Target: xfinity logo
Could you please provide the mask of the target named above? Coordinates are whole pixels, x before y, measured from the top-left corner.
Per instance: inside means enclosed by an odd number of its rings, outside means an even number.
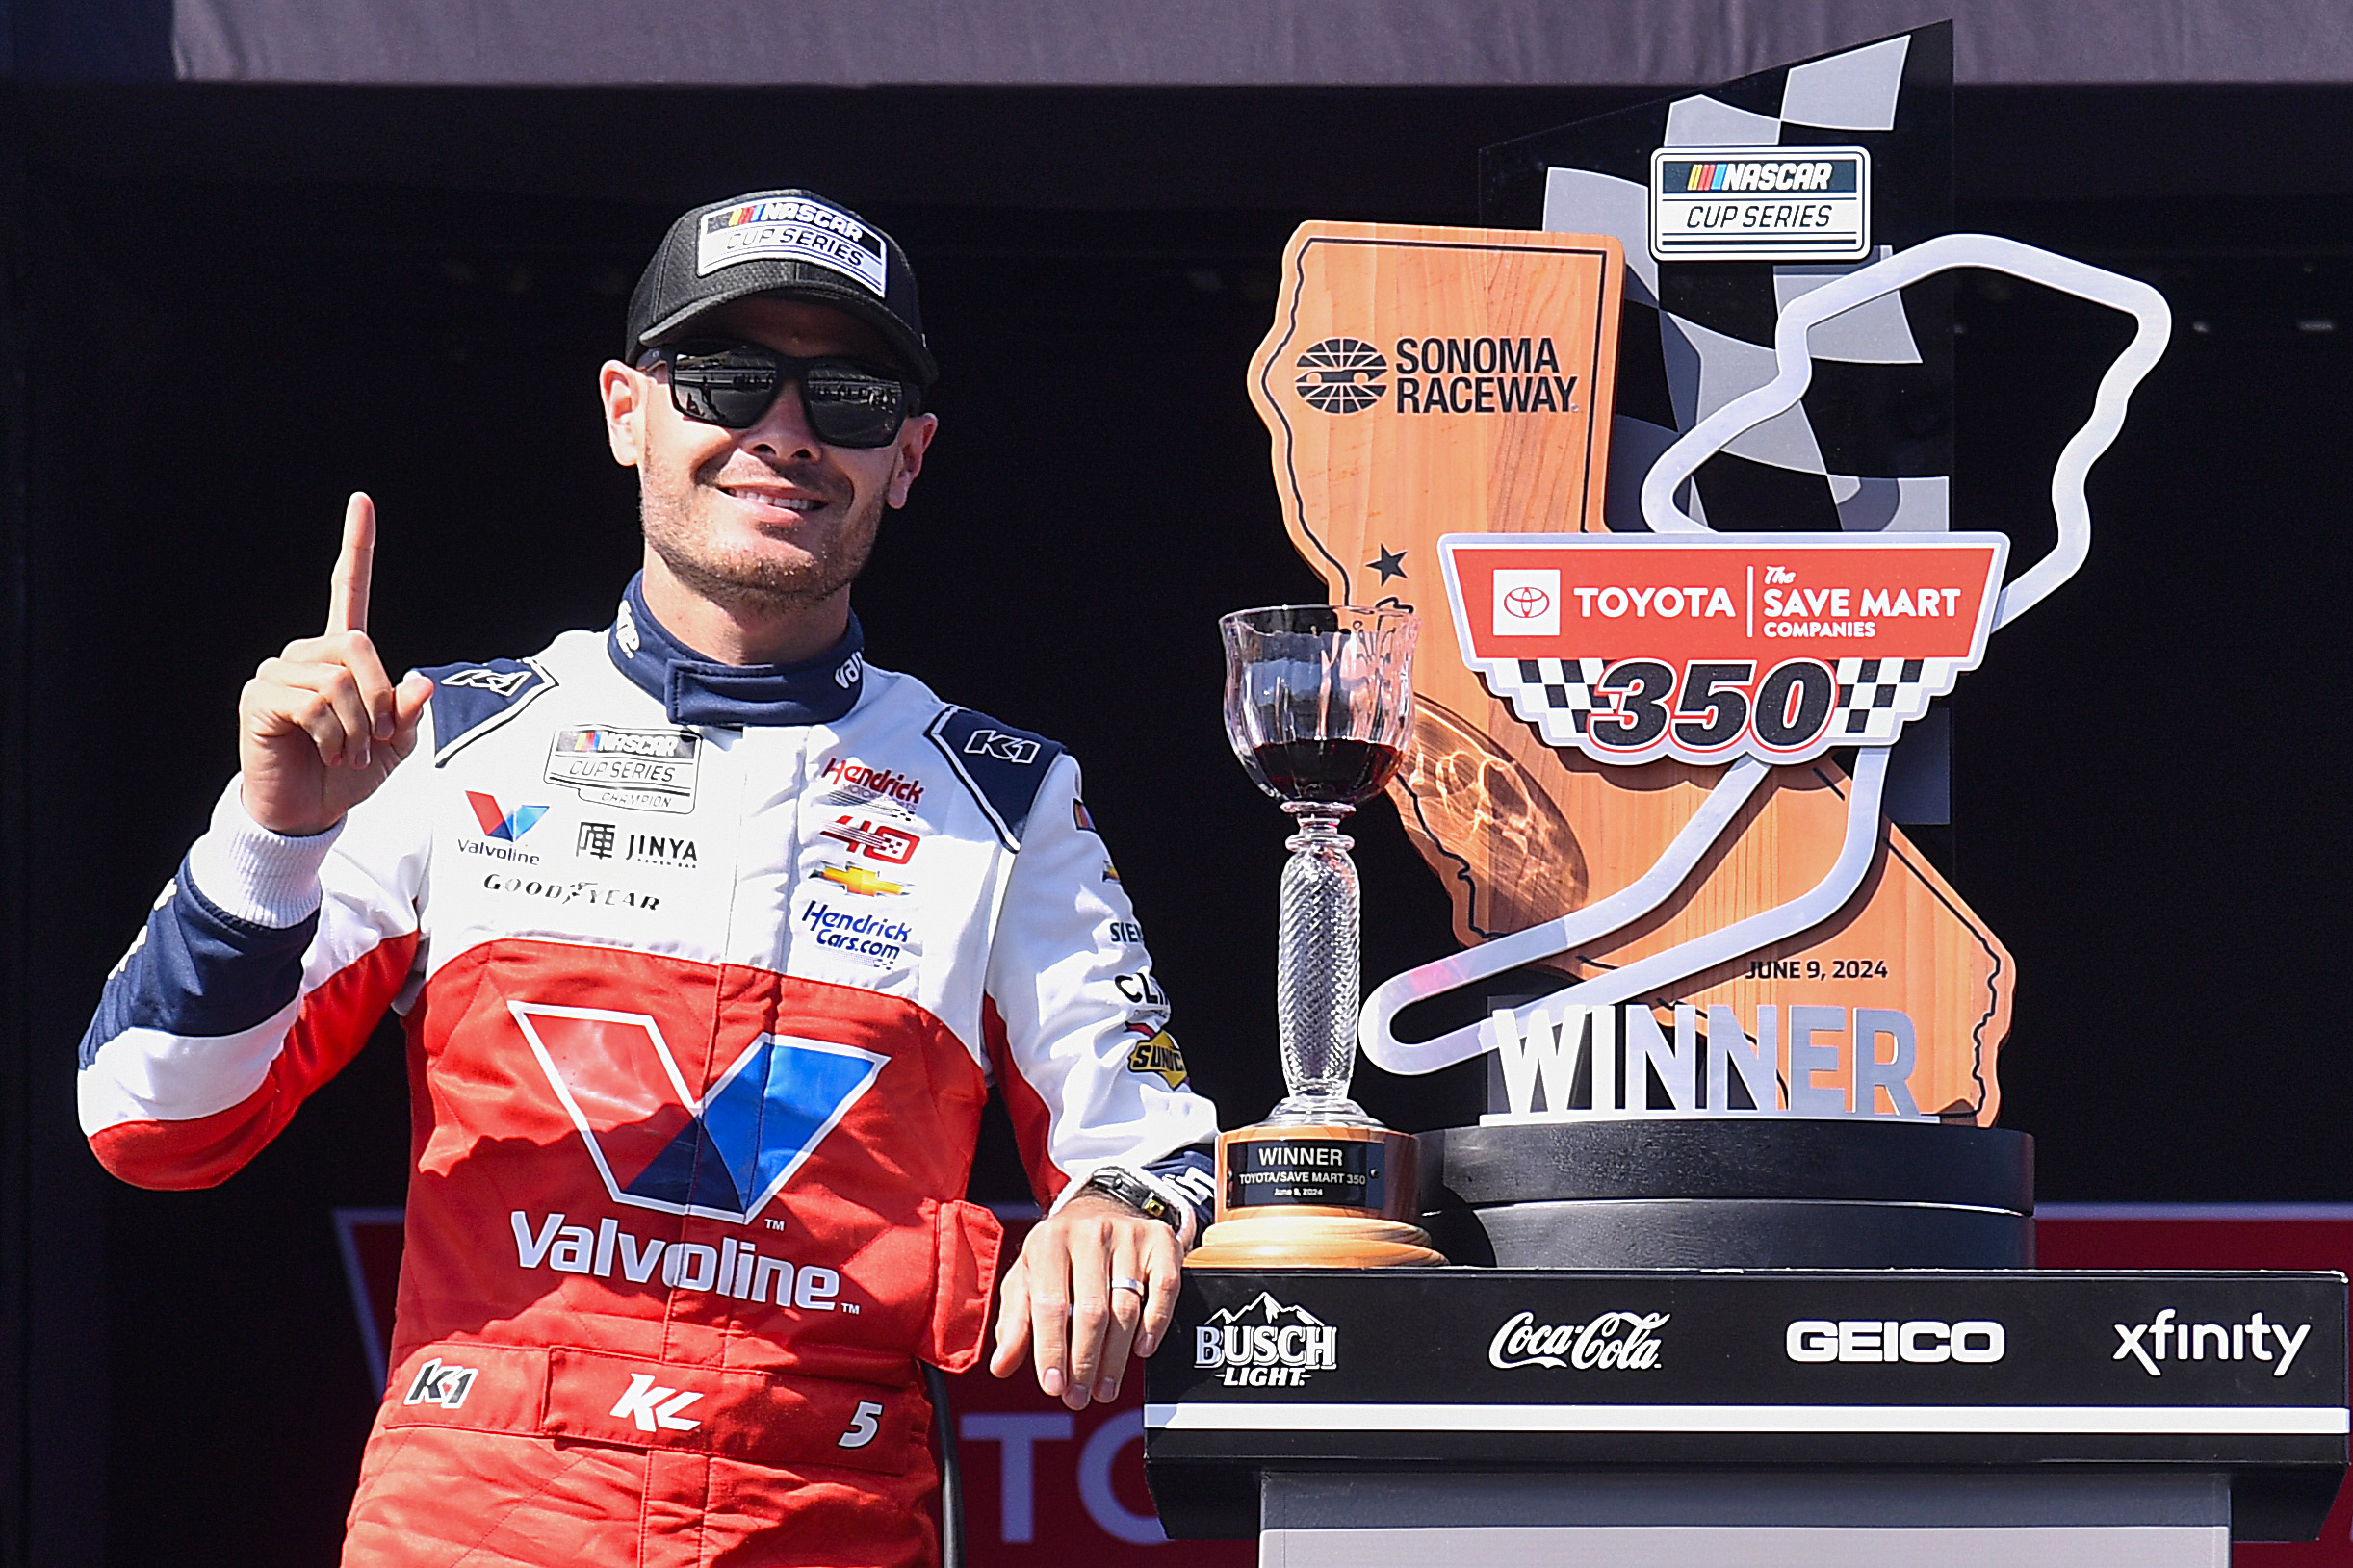
[[[402,1401],[403,1405],[435,1404],[452,1410],[462,1407],[479,1369],[447,1364],[437,1357],[423,1363]]]
[[[2162,1361],[2216,1360],[2275,1362],[2272,1376],[2285,1376],[2309,1334],[2311,1324],[2300,1324],[2291,1334],[2284,1325],[2266,1322],[2260,1310],[2243,1323],[2221,1324],[2178,1322],[2176,1309],[2167,1306],[2150,1322],[2134,1325],[2113,1324],[2120,1343],[2111,1359],[2119,1362],[2133,1356],[2150,1376],[2162,1376]]]
[[[1784,1340],[1789,1360],[1801,1363],[1996,1363],[2004,1358],[2007,1346],[2004,1324],[1984,1319],[1959,1322],[1872,1320],[1799,1320],[1789,1324]]]
[[[1227,1386],[1301,1386],[1313,1372],[1336,1367],[1336,1330],[1302,1308],[1284,1305],[1263,1291],[1253,1301],[1238,1309],[1221,1309],[1196,1327],[1196,1367],[1221,1370],[1220,1381]]]
[[[1604,1312],[1586,1324],[1537,1324],[1531,1312],[1522,1311],[1509,1320],[1495,1333],[1489,1347],[1489,1364],[1503,1370],[1536,1365],[1553,1368],[1647,1370],[1657,1367],[1660,1342],[1651,1337],[1671,1316],[1665,1313]]]

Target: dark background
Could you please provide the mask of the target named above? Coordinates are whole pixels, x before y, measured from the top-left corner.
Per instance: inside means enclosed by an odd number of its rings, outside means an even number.
[[[233,767],[234,692],[256,661],[319,623],[345,493],[371,489],[383,516],[373,630],[395,665],[532,652],[559,628],[603,624],[635,558],[633,478],[606,456],[591,387],[637,267],[679,208],[739,189],[804,181],[867,211],[917,257],[940,360],[943,436],[858,596],[873,659],[1072,746],[1145,924],[1199,1084],[1237,1124],[1280,1093],[1271,1036],[1273,920],[1283,824],[1228,756],[1218,723],[1217,613],[1321,593],[1286,542],[1242,370],[1269,320],[1280,244],[1303,218],[1470,221],[1479,146],[1654,95],[1624,90],[481,90],[175,87],[20,90],[0,102],[0,1048],[8,1052],[0,1170],[2,1563],[330,1563],[372,1402],[328,1210],[402,1200],[407,1121],[398,1038],[380,1037],[246,1172],[213,1193],[143,1194],[103,1176],[72,1124],[72,1051],[104,976]],[[2353,1199],[2345,1032],[2314,987],[2343,964],[2334,787],[2343,764],[2353,233],[2340,89],[1963,89],[1958,105],[1960,221],[2148,277],[2176,306],[2177,338],[2090,483],[2096,544],[2078,579],[2003,638],[1955,697],[1954,828],[1936,848],[2021,967],[2002,1119],[2036,1135],[2047,1199]],[[1959,290],[1957,526],[2011,528],[2027,560],[2048,536],[2047,476],[2122,330],[2100,311],[2003,281]],[[1441,892],[1380,804],[1358,819],[1370,980],[1451,949]],[[1367,1107],[1409,1129],[1476,1115],[1475,1067],[1425,1081],[1358,1074]],[[978,1196],[1023,1196],[1001,1146],[975,1174]]]

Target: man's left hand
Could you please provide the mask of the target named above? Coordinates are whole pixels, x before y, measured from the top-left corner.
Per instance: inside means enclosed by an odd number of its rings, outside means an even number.
[[[990,1371],[1000,1379],[1013,1374],[1028,1350],[1043,1392],[1075,1411],[1117,1397],[1130,1352],[1148,1356],[1157,1348],[1173,1316],[1179,1281],[1177,1238],[1168,1225],[1110,1197],[1089,1191],[1033,1227],[1019,1258],[1006,1273]]]

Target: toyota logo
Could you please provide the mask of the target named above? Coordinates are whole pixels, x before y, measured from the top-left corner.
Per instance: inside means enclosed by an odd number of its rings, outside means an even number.
[[[1524,585],[1508,590],[1503,599],[1507,613],[1518,619],[1536,619],[1544,616],[1550,608],[1551,597],[1543,589]]]

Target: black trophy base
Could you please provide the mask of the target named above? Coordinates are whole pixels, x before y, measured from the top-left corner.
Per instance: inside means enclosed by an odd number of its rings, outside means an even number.
[[[1642,1118],[1488,1125],[1442,1130],[1422,1135],[1423,1224],[1452,1262],[1491,1267],[1624,1270],[1765,1268],[2029,1268],[2034,1264],[2031,1139],[2014,1131],[1890,1119],[1758,1118]]]

